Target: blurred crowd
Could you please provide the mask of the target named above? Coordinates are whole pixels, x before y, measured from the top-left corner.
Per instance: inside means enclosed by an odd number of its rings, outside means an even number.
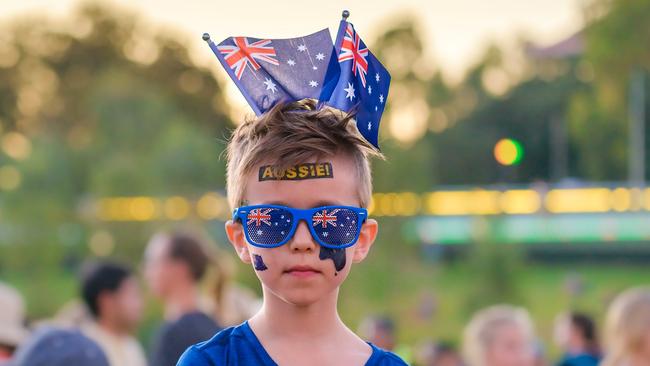
[[[124,263],[113,260],[90,261],[84,264],[79,274],[79,301],[74,300],[67,304],[51,319],[33,324],[28,328],[25,323],[25,305],[20,293],[5,284],[0,285],[0,366],[64,365],[69,366],[144,366],[148,365],[173,366],[188,346],[210,338],[222,328],[238,324],[253,315],[261,305],[261,300],[251,291],[231,281],[230,269],[227,262],[221,258],[207,238],[194,233],[182,232],[161,232],[151,238],[144,251],[143,276],[150,293],[161,303],[163,318],[146,352],[135,335],[142,321],[144,310],[144,293],[136,271]]]
[[[161,366],[174,365],[188,346],[210,338],[221,329],[240,323],[254,314],[261,305],[260,299],[251,291],[232,281],[231,270],[207,239],[193,233],[179,232],[164,232],[154,235],[146,246],[142,273],[148,290],[162,305],[160,324],[145,352],[145,348],[135,336],[144,312],[144,293],[136,271],[125,264],[112,260],[86,262],[79,274],[79,300],[66,305],[51,319],[27,325],[25,319],[25,303],[19,292],[6,284],[0,284],[0,366],[74,365],[79,366]],[[587,314],[576,312],[559,314],[554,325],[553,339],[563,355],[557,360],[550,359],[527,310],[520,307],[504,304],[492,306],[476,312],[468,321],[460,337],[461,345],[443,341],[424,341],[407,351],[397,340],[397,324],[393,319],[383,316],[367,316],[357,328],[360,336],[380,347],[401,354],[414,365],[421,366],[641,366],[650,365],[650,288],[633,288],[622,293],[610,304],[601,335],[596,326],[598,322]]]

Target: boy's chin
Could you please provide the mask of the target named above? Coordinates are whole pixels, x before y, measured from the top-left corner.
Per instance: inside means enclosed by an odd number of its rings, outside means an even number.
[[[292,289],[285,291],[281,291],[277,294],[280,299],[285,302],[292,305],[299,307],[306,307],[314,304],[322,300],[331,294],[327,291],[311,289]]]

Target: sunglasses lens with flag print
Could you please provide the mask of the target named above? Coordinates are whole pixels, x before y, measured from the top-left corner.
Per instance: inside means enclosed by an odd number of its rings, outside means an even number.
[[[233,222],[238,220],[242,223],[247,241],[252,245],[267,248],[279,247],[289,241],[293,236],[300,220],[306,222],[315,241],[324,247],[335,249],[345,248],[354,245],[358,239],[361,228],[367,217],[367,209],[347,206],[325,206],[308,209],[298,209],[275,205],[256,205],[254,206],[243,206],[235,209],[233,215]]]

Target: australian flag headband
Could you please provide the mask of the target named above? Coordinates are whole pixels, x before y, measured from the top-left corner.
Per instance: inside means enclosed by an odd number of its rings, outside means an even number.
[[[347,22],[349,12],[344,10],[336,40],[333,46],[329,30],[325,29],[307,36],[288,39],[260,39],[248,37],[230,37],[218,44],[213,43],[208,34],[204,33],[203,38],[208,44],[256,114],[261,115],[279,102],[290,102],[308,98],[317,99],[321,103],[349,113],[356,108],[356,121],[358,129],[366,140],[378,149],[378,134],[380,120],[385,107],[390,83],[390,75],[386,69],[368,49],[355,30],[352,24]]]

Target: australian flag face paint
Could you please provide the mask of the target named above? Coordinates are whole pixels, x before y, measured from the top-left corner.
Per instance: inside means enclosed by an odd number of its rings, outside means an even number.
[[[259,271],[263,271],[268,269],[268,268],[264,262],[262,256],[257,254],[253,254],[254,262],[254,266],[255,270]]]

